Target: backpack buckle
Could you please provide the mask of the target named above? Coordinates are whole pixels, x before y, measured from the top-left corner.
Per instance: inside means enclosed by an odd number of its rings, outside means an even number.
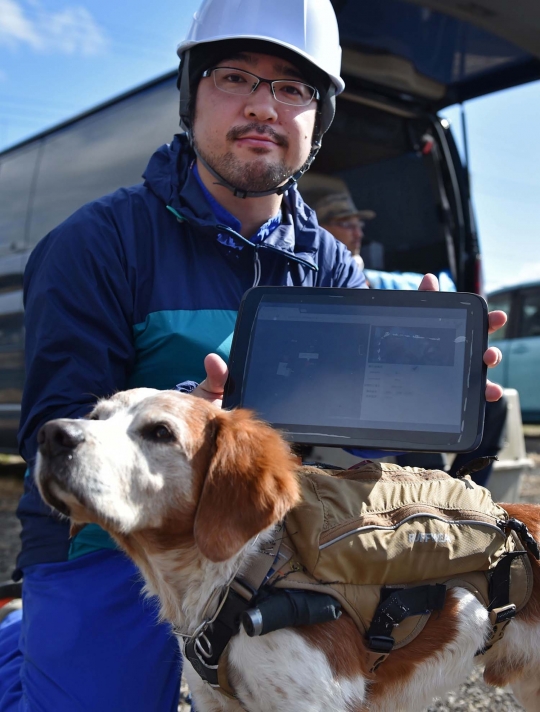
[[[512,603],[508,604],[508,605],[492,609],[489,613],[490,621],[493,626],[503,623],[508,623],[516,614],[516,605]]]
[[[372,651],[380,653],[389,653],[393,649],[395,642],[393,638],[389,636],[369,636],[368,641],[369,646]]]

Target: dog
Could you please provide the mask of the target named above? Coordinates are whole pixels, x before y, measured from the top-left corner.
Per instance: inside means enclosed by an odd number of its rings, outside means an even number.
[[[87,523],[99,523],[138,566],[146,583],[146,594],[158,597],[161,618],[170,622],[179,635],[192,635],[204,619],[216,611],[220,593],[270,536],[270,529],[299,503],[298,464],[280,434],[242,409],[228,412],[200,399],[171,391],[136,389],[99,401],[87,419],[50,421],[39,430],[36,481],[44,501],[71,521],[74,532]],[[468,590],[452,587],[440,615],[432,615],[418,638],[392,653],[374,673],[369,672],[364,641],[352,619],[345,612],[339,619],[315,625],[283,629],[258,637],[248,637],[242,628],[229,642],[228,675],[237,698],[229,698],[203,681],[187,660],[184,671],[200,712],[273,712],[288,710],[299,712],[393,712],[406,709],[416,712],[466,679],[490,633],[489,613]],[[503,637],[482,658],[485,681],[496,686],[511,684],[515,696],[528,711],[540,709],[540,565],[531,557],[534,579],[533,594],[525,608],[511,621]],[[535,539],[540,540],[540,505],[504,505],[510,515],[524,522]]]

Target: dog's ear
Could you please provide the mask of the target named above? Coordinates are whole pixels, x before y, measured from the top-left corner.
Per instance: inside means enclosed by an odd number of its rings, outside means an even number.
[[[210,462],[200,497],[194,524],[194,532],[196,544],[205,557],[215,562],[225,561],[233,556],[253,537],[285,516],[286,512],[299,501],[299,489],[296,472],[297,466],[288,446],[278,433],[269,426],[257,420],[245,409],[230,412],[222,412],[217,417],[217,429],[214,454]]]

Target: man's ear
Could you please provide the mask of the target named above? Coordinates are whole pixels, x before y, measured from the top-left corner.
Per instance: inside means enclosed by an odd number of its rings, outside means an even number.
[[[253,537],[281,519],[299,501],[299,489],[296,472],[297,466],[287,443],[269,426],[257,420],[246,409],[219,413],[214,454],[210,462],[202,490],[195,518],[194,533],[196,544],[204,556],[214,562],[224,561],[232,557]]]

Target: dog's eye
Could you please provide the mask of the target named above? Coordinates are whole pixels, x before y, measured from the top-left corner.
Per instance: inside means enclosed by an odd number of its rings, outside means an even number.
[[[147,439],[163,443],[170,442],[174,440],[174,436],[170,429],[164,423],[159,423],[148,428],[143,431],[143,436]]]

